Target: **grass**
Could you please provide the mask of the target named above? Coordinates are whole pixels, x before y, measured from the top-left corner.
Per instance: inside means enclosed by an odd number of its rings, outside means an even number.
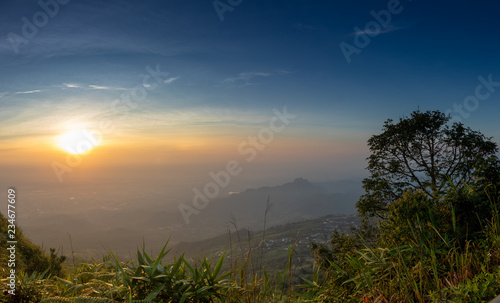
[[[480,218],[481,224],[480,229],[470,234],[462,232],[468,222],[461,221],[454,207],[444,201],[429,201],[428,216],[423,212],[416,213],[416,221],[385,221],[379,224],[381,228],[378,242],[375,246],[367,244],[344,255],[344,262],[337,264],[331,261],[325,269],[329,276],[325,284],[317,287],[321,289],[323,299],[329,302],[488,302],[500,293],[500,215],[498,211],[498,201],[490,201],[490,214],[484,213],[485,219]],[[398,203],[407,206],[414,202],[426,205],[418,194],[411,193],[390,207],[394,212],[390,215],[397,218]],[[474,199],[476,193],[469,193]]]
[[[80,263],[65,279],[45,273],[26,276],[22,272],[19,276],[19,283],[15,297],[3,294],[2,298],[3,302],[181,302],[296,302],[302,299],[293,290],[292,280],[293,268],[291,263],[283,272],[272,278],[263,270],[261,275],[249,273],[249,262],[251,254],[234,262],[234,267],[229,271],[222,272],[222,265],[227,258],[224,253],[219,259],[213,260],[203,258],[193,263],[180,256],[172,263],[164,262],[168,253],[165,245],[158,256],[151,258],[144,249],[138,250],[136,260],[127,262],[120,262],[117,256],[111,252],[99,262]],[[293,253],[293,247],[290,247],[290,257]]]

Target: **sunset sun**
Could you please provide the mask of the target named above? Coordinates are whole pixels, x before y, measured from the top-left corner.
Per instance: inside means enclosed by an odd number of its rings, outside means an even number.
[[[61,135],[57,139],[57,146],[63,150],[68,153],[75,154],[82,154],[90,151],[95,147],[99,145],[99,142],[96,137],[93,133],[85,129],[75,130],[69,131]]]

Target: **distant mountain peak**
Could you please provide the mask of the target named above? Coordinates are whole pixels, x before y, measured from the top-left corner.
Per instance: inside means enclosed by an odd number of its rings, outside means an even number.
[[[296,191],[310,191],[319,192],[323,190],[315,185],[305,178],[300,177],[295,179],[291,182],[285,183],[280,185],[272,186],[264,186],[259,188],[253,189],[248,189],[242,193],[266,192],[272,191],[274,192],[278,191],[279,192],[287,191],[285,192]]]
[[[295,178],[295,180],[293,180],[293,182],[286,183],[280,186],[276,186],[278,187],[285,186],[302,187],[314,187],[314,185],[306,179],[302,178]]]
[[[308,180],[304,178],[294,178],[296,179],[291,182],[290,182],[280,185],[272,187],[271,188],[267,187],[266,189],[276,190],[297,191],[305,191],[303,192],[312,191],[321,191],[321,188],[313,184]]]
[[[307,179],[300,177],[298,178],[297,178],[291,183],[298,184],[310,184],[310,183]]]

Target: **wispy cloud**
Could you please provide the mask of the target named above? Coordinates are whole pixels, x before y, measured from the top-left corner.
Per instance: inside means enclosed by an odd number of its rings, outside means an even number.
[[[407,27],[402,27],[396,26],[389,24],[388,26],[378,31],[368,30],[366,29],[354,32],[350,35],[358,36],[359,35],[368,34],[375,35],[388,33],[406,28]]]
[[[266,72],[243,72],[245,73],[241,73],[236,76],[227,78],[222,82],[229,84],[240,84],[243,86],[252,85],[257,83],[255,83],[251,82],[252,79],[258,77],[268,77],[272,75],[272,73]]]
[[[41,92],[43,90],[31,90],[29,91],[23,91],[15,92],[15,94],[29,94]]]
[[[111,86],[97,85],[91,84],[89,85],[77,83],[62,83],[62,87],[65,88],[78,88],[96,90],[128,90],[128,88],[118,87]]]
[[[107,90],[111,88],[107,86],[105,86],[91,85],[87,86],[92,89],[101,90]]]
[[[127,88],[117,87],[106,86],[94,85],[88,85],[89,90],[90,89],[99,90],[128,90]]]
[[[72,83],[64,83],[62,84],[64,87],[71,88],[81,88],[82,86],[78,84]]]
[[[84,128],[98,128],[99,121],[94,118],[107,109],[107,104],[96,102],[88,102],[87,98],[82,98],[68,98],[64,102],[31,98],[26,101],[9,103],[9,107],[3,107],[0,113],[0,119],[2,122],[2,129],[0,129],[0,141],[7,136],[14,136],[14,138],[26,137],[49,136],[60,134],[61,131],[75,125],[84,125]]]
[[[163,82],[167,84],[170,84],[175,81],[179,79],[181,77],[179,76],[175,77],[172,77],[165,80]]]

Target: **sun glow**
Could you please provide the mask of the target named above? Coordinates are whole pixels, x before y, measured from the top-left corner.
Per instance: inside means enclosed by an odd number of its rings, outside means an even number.
[[[93,133],[85,129],[80,129],[67,132],[57,138],[57,143],[58,147],[67,152],[73,154],[82,154],[88,152],[100,144],[100,143],[96,137]]]

